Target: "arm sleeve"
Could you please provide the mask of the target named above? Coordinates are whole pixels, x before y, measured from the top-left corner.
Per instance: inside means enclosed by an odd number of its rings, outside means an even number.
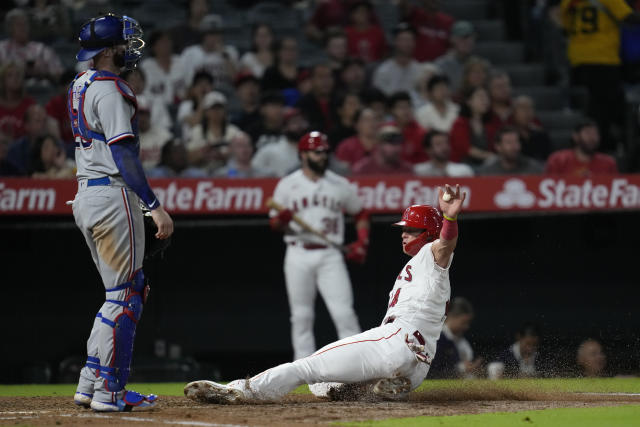
[[[273,194],[273,200],[279,204],[284,206],[285,208],[289,208],[288,204],[287,191],[288,191],[287,186],[285,182],[281,180],[277,184]],[[278,211],[276,209],[272,209],[268,212],[270,217],[274,217],[278,215]]]
[[[603,4],[611,13],[611,14],[615,16],[618,21],[624,20],[627,16],[633,12],[633,11],[624,0],[600,0]]]
[[[137,152],[137,146],[131,139],[127,138],[118,141],[109,145],[115,163],[125,182],[151,210],[158,208],[160,204],[147,181],[140,161]]]

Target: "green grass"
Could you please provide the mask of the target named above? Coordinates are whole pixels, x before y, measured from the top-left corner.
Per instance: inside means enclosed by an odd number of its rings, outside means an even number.
[[[570,379],[527,379],[494,381],[484,380],[471,380],[467,381],[453,380],[430,380],[423,383],[418,390],[449,389],[481,390],[491,387],[499,387],[511,390],[582,392],[601,392],[606,393],[613,392],[640,393],[640,378],[610,378],[588,379],[572,378]],[[27,385],[0,385],[0,396],[69,396],[74,393],[76,384],[29,384]],[[182,396],[185,383],[131,383],[128,388],[144,393],[154,393],[159,395]],[[296,388],[293,393],[300,394],[309,393],[307,385]]]
[[[640,422],[640,405],[628,405],[626,406],[583,408],[567,408],[507,413],[491,413],[472,415],[440,416],[432,417],[420,417],[345,423],[335,423],[341,426],[367,426],[384,427],[388,426],[399,427],[405,426],[418,427],[483,427],[487,426],[496,427],[531,426],[543,427],[548,426],[577,427],[628,426],[638,426]]]

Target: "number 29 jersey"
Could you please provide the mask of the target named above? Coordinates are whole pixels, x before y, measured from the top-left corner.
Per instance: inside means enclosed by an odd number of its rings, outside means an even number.
[[[445,269],[436,264],[431,248],[434,241],[422,247],[420,251],[408,262],[399,274],[390,295],[388,309],[385,316],[385,320],[391,318],[400,319],[410,324],[422,333],[425,338],[427,349],[430,355],[435,354],[435,346],[440,334],[446,315],[447,306],[450,298],[450,291],[449,268],[453,259],[452,254]]]
[[[273,200],[287,208],[313,228],[325,234],[329,239],[337,244],[342,244],[344,239],[344,212],[354,215],[362,211],[362,203],[357,194],[356,187],[345,178],[327,170],[324,175],[314,182],[299,169],[281,179],[275,188]],[[316,244],[327,244],[322,239],[302,229],[300,225],[292,221],[289,225],[291,232],[285,233],[284,238],[286,243],[297,242]],[[271,209],[270,216],[277,216],[277,211]]]

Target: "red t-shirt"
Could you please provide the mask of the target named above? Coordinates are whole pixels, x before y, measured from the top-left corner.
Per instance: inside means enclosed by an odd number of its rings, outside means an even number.
[[[405,20],[417,30],[416,47],[414,53],[414,57],[418,62],[432,61],[446,53],[449,48],[450,31],[454,21],[452,17],[442,12],[428,13],[419,7],[412,7]]]
[[[370,155],[371,152],[366,149],[361,142],[357,135],[343,140],[337,147],[335,155],[340,160],[346,162],[351,166],[360,160]]]
[[[602,153],[595,153],[592,157],[589,162],[583,162],[578,159],[574,149],[566,149],[557,151],[551,154],[547,161],[545,169],[545,173],[554,174],[568,174],[576,176],[585,177],[595,174],[613,174],[618,173],[616,162],[613,157]]]
[[[414,120],[402,129],[403,138],[404,140],[402,150],[402,156],[403,160],[412,164],[420,163],[429,160],[429,158],[422,145],[425,133],[425,130]]]
[[[450,134],[451,154],[449,159],[453,162],[460,162],[467,157],[471,146],[471,126],[470,121],[467,117],[459,116],[454,122],[451,129]],[[487,138],[488,146],[488,151],[495,151],[493,141],[492,139]],[[493,130],[485,124],[484,126],[485,136],[488,136]]]
[[[1,132],[9,137],[9,139],[14,140],[24,136],[25,132],[24,127],[24,115],[27,109],[32,105],[36,103],[35,99],[29,96],[25,96],[22,100],[16,107],[11,108],[0,105],[0,132]]]
[[[411,165],[403,161],[393,166],[382,164],[377,161],[376,156],[369,156],[358,161],[352,168],[353,173],[357,175],[371,175],[378,174],[376,175],[391,174],[412,174],[413,170]]]
[[[52,117],[58,122],[61,134],[62,141],[66,144],[74,144],[74,139],[67,108],[67,104],[66,95],[61,94],[51,98],[45,107],[48,115]]]
[[[360,30],[353,26],[345,27],[345,32],[347,36],[348,52],[350,56],[359,58],[366,62],[373,62],[378,61],[384,58],[386,53],[386,40],[383,30],[378,26],[371,26],[365,30]]]

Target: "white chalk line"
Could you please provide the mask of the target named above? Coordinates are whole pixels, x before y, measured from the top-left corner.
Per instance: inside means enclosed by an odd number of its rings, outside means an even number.
[[[52,411],[2,411],[0,415],[14,415],[12,416],[0,416],[0,420],[9,420],[32,419],[42,416],[57,417],[96,418],[122,420],[136,422],[143,422],[163,424],[208,427],[248,427],[245,425],[229,424],[225,424],[196,421],[172,420],[165,420],[157,418],[147,418],[131,416],[126,416],[108,415],[96,413],[89,414],[75,413],[56,413]]]
[[[596,392],[575,392],[575,394],[581,395],[585,395],[606,396],[630,396],[628,397],[636,396],[640,396],[640,393],[635,393],[613,392],[608,393]]]

